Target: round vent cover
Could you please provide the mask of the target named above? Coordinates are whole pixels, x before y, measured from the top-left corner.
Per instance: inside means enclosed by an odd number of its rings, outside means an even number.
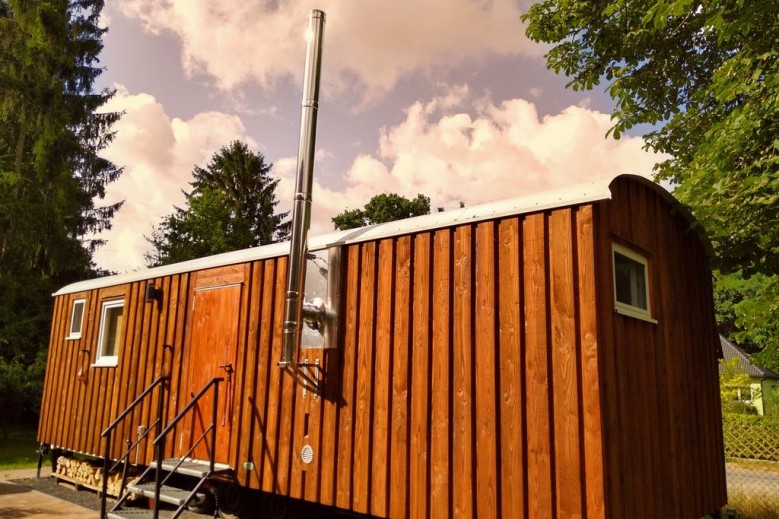
[[[303,462],[307,464],[311,463],[313,459],[314,455],[313,448],[309,445],[305,445],[301,451],[301,457]]]

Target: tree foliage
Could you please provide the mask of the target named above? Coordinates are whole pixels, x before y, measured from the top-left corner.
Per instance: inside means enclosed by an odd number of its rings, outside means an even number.
[[[0,203],[1,262],[11,257],[18,268],[29,269],[38,275],[59,278],[83,277],[90,267],[91,253],[100,242],[84,238],[110,227],[111,218],[120,204],[98,207],[94,201],[104,197],[106,185],[119,177],[121,170],[98,154],[112,139],[111,125],[120,117],[119,113],[100,113],[99,109],[114,95],[112,91],[93,92],[93,83],[102,70],[96,66],[105,30],[97,25],[104,2],[97,0],[41,0],[35,1],[1,0],[0,5],[0,47],[3,56],[0,74],[0,181],[2,196]]]
[[[419,193],[413,200],[393,193],[388,194],[380,194],[373,197],[362,209],[346,210],[332,218],[334,226],[337,230],[344,230],[394,221],[430,213],[430,198]]]
[[[195,167],[193,174],[192,191],[186,193],[186,208],[175,208],[174,212],[166,217],[147,239],[154,249],[145,255],[149,266],[168,264],[269,243],[288,238],[290,222],[282,222],[288,213],[274,214],[277,203],[275,189],[279,181],[270,176],[272,165],[266,163],[262,154],[252,152],[244,142],[235,141],[214,154],[206,168]]]
[[[52,291],[63,284],[93,275],[92,252],[101,243],[92,237],[100,231],[109,228],[112,216],[121,204],[99,206],[99,200],[104,197],[106,185],[118,178],[122,170],[98,155],[112,138],[111,126],[121,115],[100,110],[113,94],[111,90],[93,91],[94,81],[103,70],[97,66],[105,29],[98,26],[103,3],[99,0],[0,0],[0,295],[0,358],[3,362],[2,377],[22,376],[33,385],[42,383],[41,374],[30,367],[37,363],[48,341]],[[27,398],[24,405],[27,410],[35,399]],[[9,393],[15,398],[26,391]]]
[[[29,364],[25,364],[18,360],[10,360],[0,357],[0,394],[5,395],[3,404],[0,408],[0,427],[5,427],[6,425],[34,421],[40,409],[43,376],[45,372],[46,358],[46,350],[39,350],[33,362]],[[0,433],[6,433],[1,429]]]
[[[748,374],[742,372],[739,366],[739,359],[735,357],[729,360],[720,360],[720,383],[721,403],[723,412],[734,413],[753,414],[757,414],[757,408],[751,404],[751,400],[761,398],[761,396],[756,388],[750,388],[751,380]]]
[[[549,69],[568,75],[573,89],[590,89],[605,80],[608,92],[615,100],[613,135],[618,138],[623,132],[641,123],[655,126],[645,137],[648,148],[670,155],[657,168],[658,177],[678,184],[676,196],[691,206],[699,222],[706,226],[717,252],[721,269],[772,274],[779,272],[779,142],[779,23],[779,3],[772,0],[720,0],[712,3],[695,0],[540,0],[524,16],[527,35],[534,40],[554,44],[546,56]]]
[[[746,279],[740,271],[729,274],[718,273],[715,277],[715,309],[717,314],[718,326],[722,334],[734,340],[751,354],[759,364],[779,373],[779,320],[775,319],[779,311],[779,277],[756,274]]]

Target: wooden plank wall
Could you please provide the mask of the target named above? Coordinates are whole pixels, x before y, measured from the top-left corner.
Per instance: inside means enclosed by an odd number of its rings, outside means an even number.
[[[240,482],[247,486],[380,517],[587,517],[699,517],[723,504],[725,493],[710,280],[699,240],[655,192],[635,182],[619,180],[614,184],[614,200],[350,245],[343,252],[344,284],[340,349],[331,351],[301,350],[301,359],[321,362],[325,393],[318,398],[275,365],[280,356],[287,259],[282,256],[241,265],[242,291],[229,458]],[[171,373],[168,417],[186,404],[188,309],[198,277],[189,272],[152,280],[164,293],[160,304],[142,302],[146,281],[56,298],[38,440],[74,451],[103,455],[99,432],[160,373]],[[649,252],[655,324],[613,314],[610,245],[615,235]],[[93,368],[101,300],[125,296],[124,337],[117,368]],[[112,453],[116,457],[126,438],[135,438],[137,426],[155,420],[155,400],[149,399],[116,431]],[[66,340],[73,299],[87,297],[82,339]],[[304,464],[299,453],[306,444],[314,448],[313,462]],[[149,463],[153,455],[148,441],[138,461]]]
[[[326,393],[318,399],[276,366],[280,353],[287,258],[283,257],[245,264],[230,459],[243,485],[382,517],[604,517],[600,430],[597,318],[595,314],[592,207],[582,206],[351,245],[343,252],[345,284],[341,346],[339,351],[303,350],[301,356],[322,362]],[[169,416],[188,401],[182,391],[186,384],[187,313],[196,278],[185,274],[154,280],[164,293],[161,305],[143,303],[144,282],[87,294],[88,316],[81,341],[65,340],[73,300],[85,294],[57,297],[39,439],[72,450],[101,455],[100,431],[164,368],[172,373]],[[118,368],[89,368],[83,381],[75,378],[80,365],[88,367],[94,356],[101,299],[126,295],[124,340]],[[134,438],[137,425],[154,421],[154,405],[151,399],[115,434],[113,453],[117,454],[125,438]],[[300,460],[302,446],[311,445],[316,455],[309,465]],[[139,461],[153,459],[150,444]]]
[[[102,456],[104,447],[100,437],[101,431],[159,375],[165,372],[170,373],[172,391],[167,405],[174,413],[178,402],[177,389],[179,384],[185,339],[184,335],[189,286],[189,273],[151,280],[162,290],[163,298],[159,303],[144,303],[145,281],[56,297],[38,435],[39,441],[73,451]],[[119,362],[117,367],[94,367],[102,301],[121,298],[125,300]],[[156,419],[157,393],[156,389],[151,398],[147,398],[117,430],[113,437],[112,456],[117,456],[123,451],[125,438],[135,439],[138,425],[149,425]],[[73,299],[86,298],[81,339],[66,340],[70,323]],[[143,442],[139,461],[151,459],[152,442]]]
[[[718,339],[713,310],[710,274],[704,249],[697,235],[689,229],[689,223],[652,189],[638,183],[619,179],[612,184],[613,200],[599,204],[598,215],[608,224],[600,227],[599,247],[600,265],[610,265],[611,241],[618,238],[649,257],[650,299],[655,324],[615,314],[613,309],[611,269],[605,269],[600,277],[601,311],[605,324],[600,348],[604,430],[607,500],[610,517],[665,517],[696,518],[719,509],[726,501],[716,350]]]
[[[252,284],[260,322],[250,327],[247,353],[244,391],[235,466],[252,460],[253,470],[238,469],[239,479],[248,486],[381,517],[604,517],[600,422],[592,207],[584,206],[350,245],[343,251],[345,283],[341,350],[336,352],[305,351],[310,360],[322,358],[327,381],[322,399],[306,394],[275,366],[280,351],[285,261],[254,266],[254,274],[264,281]],[[305,444],[314,447],[315,460],[307,466],[298,455]]]

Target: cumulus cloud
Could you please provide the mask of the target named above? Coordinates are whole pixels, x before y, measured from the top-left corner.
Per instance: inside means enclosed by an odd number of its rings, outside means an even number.
[[[314,178],[311,232],[317,234],[332,231],[331,218],[346,209],[360,208],[374,195],[391,191],[411,198],[421,193],[431,197],[433,207],[455,208],[461,200],[469,206],[624,173],[650,175],[658,156],[643,150],[640,137],[624,137],[617,141],[604,137],[611,124],[609,115],[581,106],[570,106],[556,114],[540,117],[533,102],[517,98],[495,103],[490,97],[474,97],[465,86],[455,86],[435,98],[410,104],[399,123],[379,130],[375,152],[356,156],[345,170],[339,185],[325,184]],[[126,198],[126,203],[114,221],[114,229],[105,236],[110,243],[95,256],[99,265],[121,272],[141,267],[147,245],[144,240],[160,217],[171,212],[173,204],[183,204],[181,189],[189,186],[193,164],[205,164],[214,151],[231,140],[241,139],[256,147],[237,117],[217,112],[205,112],[186,120],[170,118],[157,100],[148,94],[131,94],[122,87],[106,109],[127,111],[116,127],[117,137],[104,156],[127,168],[122,178],[109,189],[109,202]],[[294,194],[296,157],[275,158],[273,172],[280,180],[276,193],[279,211],[289,211]],[[335,154],[321,149],[317,153],[317,170],[326,165],[331,169]],[[219,128],[217,139],[212,128]]]
[[[218,112],[202,112],[187,120],[170,117],[160,103],[151,95],[145,93],[131,94],[123,85],[118,85],[116,94],[105,106],[105,111],[124,111],[125,115],[115,124],[116,138],[102,155],[124,169],[123,175],[108,187],[106,199],[108,203],[126,200],[114,219],[112,229],[100,236],[109,242],[97,251],[94,258],[99,266],[121,272],[134,270],[144,266],[143,253],[148,247],[143,235],[149,235],[162,216],[173,212],[173,204],[180,205],[185,201],[181,190],[189,188],[193,165],[204,165],[219,148],[238,138],[253,145],[239,117]]]
[[[418,0],[414,2],[345,2],[334,0],[247,1],[219,0],[128,0],[117,5],[124,15],[138,20],[152,33],[172,33],[181,41],[182,63],[187,73],[210,75],[221,89],[230,90],[246,82],[255,82],[267,88],[272,87],[279,79],[291,76],[299,80],[302,73],[305,23],[308,11],[315,7],[325,10],[327,15],[323,81],[335,90],[359,84],[366,99],[374,98],[393,87],[400,79],[411,74],[444,69],[465,59],[483,59],[488,56],[539,55],[542,49],[525,39],[519,16],[522,8],[519,1],[450,0]]]
[[[345,174],[346,186],[337,190],[314,182],[312,232],[324,232],[332,229],[331,218],[345,209],[361,208],[373,195],[384,192],[394,192],[410,197],[420,193],[431,197],[433,207],[458,207],[460,201],[472,205],[626,173],[649,176],[659,156],[642,150],[643,141],[638,137],[624,137],[620,140],[606,139],[605,135],[611,124],[609,115],[579,106],[570,106],[557,114],[539,117],[534,104],[526,100],[516,98],[495,104],[489,97],[473,99],[464,87],[456,87],[450,92],[425,102],[416,102],[407,108],[404,121],[381,130],[375,154],[357,156]],[[281,177],[282,202],[291,199],[294,180],[294,158],[276,162],[276,171]]]

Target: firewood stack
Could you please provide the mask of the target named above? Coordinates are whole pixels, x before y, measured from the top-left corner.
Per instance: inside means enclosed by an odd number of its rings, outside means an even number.
[[[97,465],[93,462],[60,456],[56,461],[55,477],[59,476],[75,484],[101,491],[103,483],[103,467]],[[121,472],[115,472],[108,475],[107,488],[107,494],[114,496],[118,495],[121,489]]]

